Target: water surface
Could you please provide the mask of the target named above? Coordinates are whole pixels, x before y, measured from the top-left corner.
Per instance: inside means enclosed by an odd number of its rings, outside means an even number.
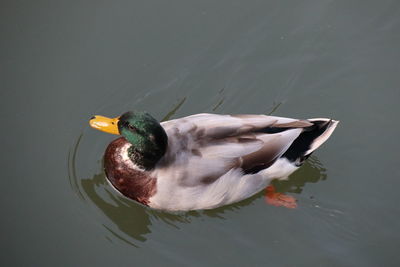
[[[182,266],[399,266],[400,260],[397,250],[400,244],[398,192],[400,187],[398,124],[400,88],[400,2],[392,1],[154,1],[3,1],[0,5],[0,60],[0,91],[2,131],[1,227],[2,235],[0,263],[6,266]],[[123,197],[109,187],[102,170],[102,157],[105,147],[115,137],[89,129],[87,121],[94,114],[115,116],[132,109],[147,110],[161,121],[202,112],[225,113],[259,113],[298,118],[331,117],[342,121],[330,140],[314,154],[306,164],[287,181],[276,183],[278,190],[298,198],[298,208],[294,210],[267,206],[262,192],[240,203],[208,211],[197,211],[173,214],[152,210]]]

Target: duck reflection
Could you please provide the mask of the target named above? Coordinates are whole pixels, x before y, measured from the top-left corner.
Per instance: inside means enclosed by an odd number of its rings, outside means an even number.
[[[312,156],[296,171],[292,174],[288,180],[275,180],[271,183],[276,189],[276,191],[283,193],[295,193],[300,194],[303,190],[304,185],[307,183],[315,183],[321,180],[326,180],[327,178],[326,169],[322,165],[320,161],[316,157]]]
[[[140,204],[124,197],[114,190],[107,182],[104,173],[98,173],[91,178],[81,179],[78,191],[88,200],[98,207],[106,217],[112,221],[113,225],[107,225],[103,223],[104,227],[117,238],[133,246],[138,246],[136,241],[145,242],[147,234],[151,233],[151,225],[157,221],[162,221],[167,224],[178,229],[180,224],[185,223],[189,223],[198,217],[205,216],[224,219],[224,214],[238,210],[253,203],[257,199],[262,198],[263,194],[262,192],[246,200],[230,205],[212,210],[171,213],[154,210]],[[283,181],[272,181],[278,192],[300,194],[303,188],[306,183],[314,183],[327,178],[326,171],[316,157],[312,157],[296,172],[287,180]]]

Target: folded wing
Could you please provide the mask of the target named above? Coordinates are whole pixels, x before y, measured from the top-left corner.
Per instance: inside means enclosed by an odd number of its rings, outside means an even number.
[[[165,156],[159,163],[158,169],[164,173],[163,177],[173,177],[183,186],[195,186],[212,183],[231,169],[239,169],[246,173],[255,173],[272,165],[279,157],[285,153],[296,138],[302,133],[305,128],[313,125],[307,121],[263,115],[231,115],[199,114],[161,123],[169,136],[169,143],[168,150]]]

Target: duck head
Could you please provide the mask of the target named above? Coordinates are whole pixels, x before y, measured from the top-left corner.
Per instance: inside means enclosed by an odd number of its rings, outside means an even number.
[[[158,121],[146,112],[133,111],[129,111],[116,118],[109,118],[97,115],[92,117],[89,122],[90,126],[101,131],[109,133],[123,136],[131,145],[128,151],[128,155],[132,162],[141,168],[148,170],[153,169],[155,165],[165,153],[168,145],[168,138],[165,131]]]

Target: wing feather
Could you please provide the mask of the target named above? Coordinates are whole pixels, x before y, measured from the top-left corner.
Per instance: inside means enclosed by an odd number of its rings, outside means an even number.
[[[167,153],[159,163],[158,172],[163,172],[162,177],[174,177],[181,186],[195,186],[212,183],[231,169],[239,169],[245,172],[254,172],[261,168],[266,168],[285,152],[302,131],[302,127],[310,126],[308,122],[293,119],[261,115],[233,115],[199,114],[161,123],[167,133],[169,141]],[[287,130],[273,134],[264,133],[259,130],[268,127],[276,127],[276,125],[289,128]]]

